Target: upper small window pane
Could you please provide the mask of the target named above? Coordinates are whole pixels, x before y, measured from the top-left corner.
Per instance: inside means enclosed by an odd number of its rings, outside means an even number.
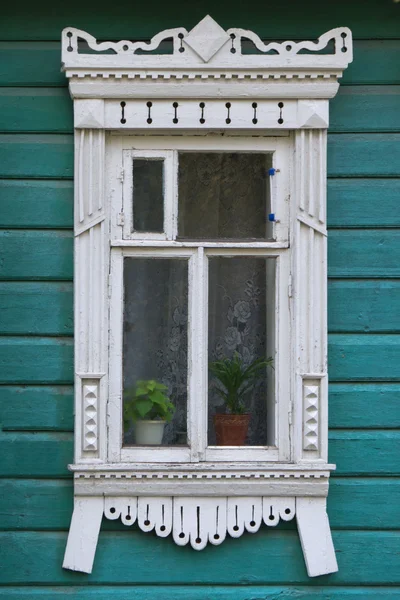
[[[133,232],[147,232],[162,233],[164,229],[164,161],[161,159],[150,159],[134,158],[132,165],[133,182],[132,191],[133,213]]]
[[[270,239],[270,228],[268,219],[270,201],[269,194],[269,169],[272,165],[272,154],[236,153],[194,153],[179,153],[178,191],[179,197],[178,237],[182,239],[235,240]]]

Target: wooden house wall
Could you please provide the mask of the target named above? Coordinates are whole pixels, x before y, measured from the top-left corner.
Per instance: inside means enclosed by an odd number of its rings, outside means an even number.
[[[74,598],[105,600],[284,600],[290,598],[324,600],[392,600],[400,598],[399,524],[400,520],[399,439],[400,335],[400,5],[388,0],[307,0],[204,2],[96,2],[85,0],[60,3],[41,0],[6,4],[0,17],[0,459],[0,600],[37,598],[52,600],[66,594]],[[208,548],[200,552],[109,522],[103,523],[93,575],[85,575],[62,570],[61,565],[72,508],[72,481],[66,465],[72,461],[73,433],[73,279],[72,256],[73,148],[72,104],[60,66],[60,32],[65,25],[85,29],[100,39],[145,39],[165,28],[195,25],[208,11],[221,25],[251,28],[266,39],[311,39],[333,27],[345,25],[354,29],[354,62],[346,72],[340,92],[332,103],[328,151],[329,277],[330,461],[337,463],[328,503],[340,572],[321,578],[307,578],[297,532],[291,523]]]

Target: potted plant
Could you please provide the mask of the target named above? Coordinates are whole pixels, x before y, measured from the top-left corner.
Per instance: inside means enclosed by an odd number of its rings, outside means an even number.
[[[253,389],[256,383],[261,377],[262,371],[273,362],[273,358],[257,358],[246,366],[237,351],[232,358],[228,358],[210,363],[209,368],[222,387],[216,386],[217,393],[221,395],[224,401],[229,414],[214,414],[214,423],[216,435],[217,445],[230,446],[237,446],[244,445],[247,435],[250,418],[250,414],[246,413],[245,397]]]
[[[163,435],[166,422],[170,421],[175,411],[175,406],[166,395],[167,386],[154,380],[139,380],[135,387],[127,390],[124,394],[124,424],[125,432],[130,426],[133,421],[135,443],[139,445],[160,445],[162,442]]]

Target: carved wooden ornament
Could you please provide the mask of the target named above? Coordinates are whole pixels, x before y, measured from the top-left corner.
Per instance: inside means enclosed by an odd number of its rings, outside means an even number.
[[[338,90],[338,79],[352,58],[352,35],[348,28],[337,28],[322,35],[317,42],[263,43],[255,33],[241,29],[224,30],[208,15],[193,29],[176,28],[159,33],[148,42],[97,42],[91,35],[70,27],[62,32],[62,60],[74,104],[75,142],[75,456],[73,465],[75,504],[64,561],[64,568],[91,573],[102,517],[117,519],[163,537],[171,536],[177,545],[189,544],[197,550],[222,543],[227,535],[234,537],[296,517],[308,575],[317,576],[338,570],[325,506],[330,472],[335,466],[327,463],[326,250],[326,132],[328,125],[328,103]],[[195,397],[207,374],[203,284],[207,252],[228,253],[234,248],[236,254],[259,254],[279,260],[276,306],[278,330],[275,370],[274,444],[263,447],[207,447],[207,409],[205,397]],[[188,447],[130,448],[122,447],[121,319],[117,317],[121,306],[123,257],[134,253],[144,256],[178,256],[188,258],[194,282],[190,311],[194,346],[189,350],[191,379],[188,386]],[[175,154],[179,150],[272,152],[275,160],[271,188],[273,241],[240,243],[182,242],[176,239]],[[132,235],[127,223],[131,209],[124,202],[124,192],[132,183],[124,164],[134,156],[161,157],[166,161],[165,187],[172,191],[165,205],[164,233],[145,239]],[[169,55],[162,44],[172,40]]]

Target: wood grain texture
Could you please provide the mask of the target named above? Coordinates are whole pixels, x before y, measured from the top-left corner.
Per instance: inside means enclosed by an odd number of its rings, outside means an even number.
[[[73,181],[37,180],[0,180],[0,203],[1,207],[0,226],[6,228],[73,228]]]
[[[396,335],[364,334],[330,334],[329,339],[328,364],[330,381],[347,381],[351,382],[364,381],[400,381],[400,373],[398,367],[400,360],[400,336]]]
[[[54,42],[32,41],[0,42],[0,86],[52,86],[67,87],[67,81],[64,74],[60,70],[61,45],[59,41]],[[400,83],[400,67],[398,63],[398,58],[400,50],[400,40],[396,39],[381,40],[376,39],[368,40],[354,40],[354,60],[345,71],[340,83],[341,86],[350,85],[387,85]],[[272,35],[269,31],[269,40],[277,40]]]
[[[332,230],[329,235],[328,244],[328,276],[334,278],[338,277],[361,278],[369,278],[380,277],[387,278],[400,276],[400,227],[399,229],[379,230]]]
[[[338,94],[330,102],[330,120],[329,129],[330,133],[341,132],[400,132],[400,88],[396,86],[347,86],[339,88]]]
[[[400,431],[396,430],[390,431],[361,431],[331,430],[329,434],[329,462],[337,464],[337,475],[367,475],[400,476],[400,464],[398,458],[400,450]]]
[[[73,433],[68,433],[0,432],[0,451],[4,459],[0,468],[0,477],[58,477],[72,477],[66,466],[73,462]]]
[[[51,88],[0,88],[0,132],[30,132],[73,133],[73,104],[67,89]]]
[[[58,478],[69,476],[65,466],[72,461],[73,433],[45,432],[34,433],[28,432],[11,432],[3,432],[0,436],[0,450],[4,458],[0,466],[0,477],[34,477]],[[362,431],[331,430],[329,438],[329,461],[338,464],[338,474],[343,476],[366,475],[377,476],[396,475],[400,474],[400,465],[398,459],[398,455],[400,448],[400,431]],[[6,451],[12,448],[12,452]]]
[[[60,86],[67,87],[67,81],[60,68],[61,45],[60,41],[54,42],[28,42],[24,41],[12,42],[2,42],[0,44],[0,86]]]
[[[1,386],[0,391],[0,421],[4,431],[12,430],[19,431],[42,431],[46,430],[57,431],[73,431],[73,386]]]
[[[400,306],[400,280],[336,280],[332,279],[328,283],[328,330],[333,333],[349,332],[396,333],[400,332],[400,324],[399,311],[394,310],[395,306]]]
[[[73,340],[69,338],[9,337],[0,337],[0,383],[27,384],[71,384],[73,380]]]
[[[334,428],[395,428],[400,427],[400,384],[393,383],[335,383],[331,382],[329,386],[329,427]]]
[[[73,135],[19,134],[0,134],[0,178],[73,178]]]
[[[328,137],[328,177],[400,177],[400,134],[336,134],[332,133]]]
[[[73,487],[72,480],[0,479],[0,530],[47,530],[51,531],[68,529],[73,507]],[[331,479],[328,500],[328,512],[332,529],[361,529],[370,530],[377,529],[388,530],[400,528],[400,512],[398,508],[400,500],[400,481],[395,478],[343,478],[335,476]],[[108,521],[104,518],[101,530],[125,530],[119,521]],[[296,529],[295,522],[286,523],[285,528]],[[385,505],[385,511],[376,508]]]
[[[0,234],[0,280],[71,280],[73,275],[72,232],[60,231],[11,230],[7,231],[2,230]]]
[[[143,585],[150,581],[154,584],[262,585],[266,583],[309,584],[302,556],[297,532],[263,528],[255,535],[247,534],[238,539],[226,539],[222,548],[209,546],[194,556],[192,548],[176,546],[170,539],[161,539],[149,534],[135,531],[101,532],[92,576],[62,570],[60,566],[65,546],[66,534],[55,532],[4,532],[0,534],[0,553],[3,583],[14,585],[27,582],[38,584],[72,584],[97,583]],[[334,531],[333,536],[339,563],[339,573],[318,578],[317,585],[387,585],[396,583],[398,576],[398,534],[392,532]]]
[[[309,600],[373,600],[400,600],[400,588],[368,587],[355,588],[351,587],[324,587],[318,586],[318,582],[313,586],[311,580],[308,586],[236,586],[232,587],[192,585],[186,586],[153,586],[149,585],[133,586],[114,586],[111,593],[113,600],[166,600]],[[76,585],[66,587],[8,587],[0,591],[0,599],[5,600],[28,600],[32,599],[49,600],[69,595],[80,600],[110,600],[110,588],[106,586],[80,586]]]
[[[208,13],[224,28],[237,27],[253,30],[262,37],[278,39],[313,39],[332,28],[345,24],[353,30],[354,38],[398,38],[398,8],[390,2],[383,3],[379,0],[369,0],[363,3],[338,0],[333,4],[322,5],[316,0],[309,0],[301,5],[295,0],[283,0],[279,11],[272,11],[269,6],[259,0],[252,3],[252,10],[238,0],[232,0],[227,12],[225,4],[217,4],[209,0],[199,3],[179,3],[171,7],[158,0],[149,5],[126,4],[123,0],[118,0],[112,5],[116,19],[110,19],[109,4],[88,0],[83,4],[75,0],[60,5],[56,12],[49,0],[41,0],[33,6],[25,0],[21,0],[19,6],[11,7],[3,17],[0,28],[0,40],[58,40],[62,29],[69,25],[86,30],[99,39],[147,39],[164,29],[183,26],[190,30]],[[19,18],[23,9],[24,19]]]
[[[329,228],[372,227],[400,227],[400,217],[398,209],[398,200],[400,193],[400,179],[329,179],[328,184],[327,219]]]
[[[43,282],[25,282],[0,282],[0,310],[3,317],[0,324],[0,334],[6,335],[15,334],[54,335],[60,336],[73,334],[73,283]]]

